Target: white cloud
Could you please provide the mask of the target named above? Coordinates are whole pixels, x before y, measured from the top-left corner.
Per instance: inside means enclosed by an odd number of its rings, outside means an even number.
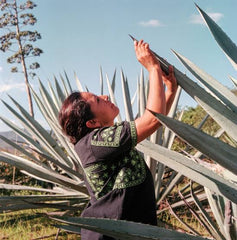
[[[155,19],[152,19],[148,21],[143,21],[139,22],[139,25],[146,27],[156,27],[163,26],[163,25],[159,20]]]
[[[202,15],[196,14],[195,14],[191,16],[190,19],[190,23],[199,24],[205,24],[204,20],[203,19],[201,16]],[[224,15],[221,13],[206,13],[216,22],[218,22]]]
[[[4,71],[3,70],[3,67],[0,66],[0,72]]]
[[[0,93],[5,92],[7,92],[14,89],[14,90],[17,89],[19,91],[25,91],[25,83],[12,83],[8,84],[1,84],[0,87]]]

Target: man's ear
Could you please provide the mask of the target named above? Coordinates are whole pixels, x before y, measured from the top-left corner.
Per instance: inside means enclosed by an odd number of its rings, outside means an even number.
[[[88,120],[86,123],[86,126],[89,128],[96,128],[101,127],[101,125],[99,121],[95,119],[90,119],[92,120]]]

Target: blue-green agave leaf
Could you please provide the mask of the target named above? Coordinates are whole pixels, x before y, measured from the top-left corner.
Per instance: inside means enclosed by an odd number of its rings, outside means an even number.
[[[114,91],[112,85],[111,86],[107,73],[106,75],[107,85],[110,97],[111,102],[117,106],[116,97],[115,99]],[[118,122],[121,122],[122,120],[120,113],[119,113],[117,117]]]
[[[228,88],[224,86],[219,82],[211,76],[202,70],[188,59],[180,54],[173,50],[174,53],[178,58],[191,73],[204,85],[213,93],[225,104],[229,107],[235,112],[237,113],[237,98]]]
[[[126,118],[128,121],[133,120],[133,117],[132,108],[130,94],[128,86],[127,81],[125,78],[123,71],[121,69],[121,77],[122,87],[124,103],[125,112]]]
[[[234,78],[230,76],[230,78],[234,85],[237,87],[237,80]]]
[[[66,96],[63,92],[59,83],[56,77],[54,77],[54,80],[56,88],[57,93],[59,100],[60,103],[62,103],[66,97]]]
[[[235,68],[237,71],[237,46],[233,42],[221,28],[216,24],[214,20],[212,20],[197,4],[196,6],[201,15],[205,21],[208,27],[213,35],[215,39],[219,45],[223,50],[232,64]]]
[[[206,155],[224,167],[235,174],[237,174],[237,164],[236,160],[237,158],[237,149],[203,132],[202,131],[182,122],[176,120],[165,116],[160,114],[156,114],[157,118],[166,126],[172,130],[177,135],[184,140],[204,154]]]
[[[74,75],[75,76],[76,82],[79,92],[84,92],[84,90],[80,81],[75,72]]]
[[[69,90],[69,94],[70,93],[73,91],[71,86],[70,81],[66,72],[65,70],[64,72],[66,79]]]
[[[69,225],[76,226],[94,231],[116,238],[130,240],[152,240],[150,239],[159,240],[170,240],[174,239],[176,240],[180,239],[185,240],[201,240],[206,239],[198,236],[190,235],[183,233],[145,224],[138,223],[121,220],[117,220],[97,218],[87,218],[65,217],[51,217],[55,220]]]
[[[237,188],[236,184],[230,182],[218,175],[212,171],[199,164],[177,152],[168,149],[152,143],[146,140],[137,145],[137,149],[145,154],[150,156],[157,161],[162,163],[180,173],[194,181],[210,189],[217,194],[222,195],[236,203],[237,203]]]
[[[103,84],[104,86],[103,81],[103,77],[102,68],[100,65],[100,95],[103,95],[104,89]]]

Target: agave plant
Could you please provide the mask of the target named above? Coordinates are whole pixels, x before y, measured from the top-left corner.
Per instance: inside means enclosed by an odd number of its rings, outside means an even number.
[[[79,227],[90,229],[116,238],[131,239],[203,239],[202,233],[198,232],[182,220],[176,212],[177,207],[185,206],[203,227],[211,238],[218,239],[228,239],[232,240],[237,238],[237,187],[236,183],[237,167],[237,97],[229,90],[185,57],[173,50],[176,56],[185,66],[205,87],[204,89],[176,68],[174,68],[179,87],[176,98],[168,116],[157,114],[157,118],[162,122],[165,127],[137,146],[138,150],[144,153],[154,178],[158,208],[157,215],[167,210],[186,227],[188,234],[142,224],[116,220],[72,217],[71,213],[80,213],[89,199],[83,180],[83,171],[79,159],[72,146],[62,134],[57,119],[58,112],[62,101],[73,91],[67,74],[60,76],[60,81],[55,77],[53,86],[50,81],[47,88],[39,79],[39,94],[31,87],[32,92],[39,109],[50,127],[50,131],[45,129],[20,106],[12,97],[11,99],[16,108],[11,107],[7,102],[3,101],[5,105],[21,123],[21,128],[1,115],[0,119],[26,141],[24,145],[18,144],[1,136],[0,138],[22,153],[17,155],[5,152],[0,152],[0,161],[19,168],[23,173],[37,179],[54,184],[52,189],[5,184],[0,184],[1,188],[16,190],[32,190],[41,192],[41,195],[7,196],[0,197],[0,212],[15,211],[25,209],[48,208],[64,210],[64,217],[54,216],[53,219],[59,222],[57,226],[66,231],[80,233]],[[125,118],[131,120],[142,114],[145,108],[148,86],[142,70],[137,83],[137,89],[132,98],[127,79],[121,70],[121,82],[124,100]],[[181,89],[187,92],[208,114],[197,129],[181,122],[182,114],[178,120],[175,118]],[[217,41],[225,52],[232,64],[236,67],[237,61],[237,47],[207,14],[197,6],[197,7]],[[210,136],[201,130],[203,124],[209,116],[215,120],[221,128],[214,136]],[[183,139],[193,151],[184,150],[180,153],[172,150],[172,145],[176,137]],[[183,178],[191,180],[184,188],[179,190],[175,201],[170,202],[168,196]],[[111,82],[106,74],[107,86],[111,101],[116,104],[115,91],[116,71]],[[167,72],[170,64],[155,53],[161,64],[162,69]],[[100,91],[103,95],[104,87],[103,74],[101,69],[100,80],[101,87]],[[229,136],[227,144],[219,139],[225,132]],[[79,91],[85,91],[77,76],[76,81]],[[201,159],[203,155],[212,160],[211,164]],[[137,100],[137,114],[133,114],[135,101]],[[213,166],[222,171],[217,172],[213,171]],[[203,205],[203,200],[208,201],[207,207]],[[121,121],[123,117],[119,115],[116,121]],[[164,177],[169,170],[168,179]],[[230,78],[236,85],[236,79]]]

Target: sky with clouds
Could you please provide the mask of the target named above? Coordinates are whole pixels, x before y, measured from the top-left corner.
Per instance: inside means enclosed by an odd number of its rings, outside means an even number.
[[[168,0],[164,1],[158,0],[72,0],[68,1],[62,0],[54,0],[42,1],[34,1],[37,5],[33,12],[39,22],[33,27],[41,33],[42,39],[34,43],[45,52],[40,57],[32,60],[40,62],[41,67],[37,72],[38,77],[45,85],[49,81],[53,81],[55,75],[58,79],[66,71],[75,90],[77,89],[74,74],[75,73],[81,81],[84,87],[88,87],[90,91],[99,94],[99,88],[100,66],[105,80],[106,73],[111,81],[115,68],[117,73],[116,84],[116,95],[118,104],[122,109],[122,104],[120,72],[122,68],[127,77],[132,96],[135,91],[137,79],[140,73],[141,67],[136,60],[132,42],[128,36],[129,33],[138,39],[143,39],[149,43],[152,49],[194,80],[193,78],[170,51],[173,49],[188,58],[201,68],[228,87],[234,88],[228,77],[230,75],[236,78],[236,72],[230,64],[205,25],[197,10],[193,1],[181,0]],[[236,14],[237,0],[218,1],[214,0],[197,0],[195,3],[212,17],[234,42],[237,42]],[[23,75],[9,72],[12,65],[6,63],[7,54],[0,53],[0,98],[10,103],[8,95],[13,96],[19,103],[28,108]],[[195,106],[195,102],[183,92],[180,101],[181,106]],[[0,105],[0,115],[13,119],[1,102]],[[37,92],[38,86],[38,79],[32,79],[31,83]],[[0,121],[0,132],[9,129]],[[43,123],[40,115],[36,110],[36,118]],[[1,29],[1,36],[4,31]],[[107,86],[104,91],[107,92]]]

